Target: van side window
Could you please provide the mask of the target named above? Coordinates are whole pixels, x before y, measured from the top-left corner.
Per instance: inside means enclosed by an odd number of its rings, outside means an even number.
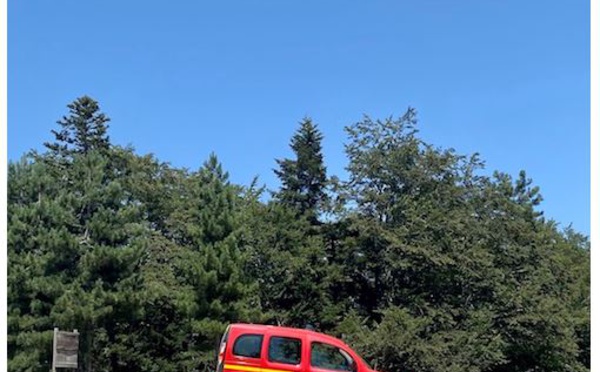
[[[313,342],[311,345],[311,366],[326,369],[340,371],[353,371],[355,366],[354,360],[344,351],[334,346],[323,343]]]
[[[233,354],[237,356],[247,357],[254,358],[260,358],[263,336],[254,334],[243,334],[237,338],[234,344],[233,349]]]
[[[274,336],[270,338],[268,354],[268,361],[296,365],[300,364],[301,360],[301,340],[296,338],[280,337]]]

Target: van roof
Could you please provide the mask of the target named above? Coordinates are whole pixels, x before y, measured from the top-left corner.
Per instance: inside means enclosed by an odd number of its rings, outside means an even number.
[[[238,323],[230,324],[231,329],[235,329],[245,331],[253,331],[258,332],[270,330],[280,330],[284,332],[289,335],[295,335],[299,336],[306,335],[311,335],[324,341],[326,340],[334,344],[340,344],[345,345],[342,341],[336,338],[322,333],[307,329],[294,328],[270,325]]]

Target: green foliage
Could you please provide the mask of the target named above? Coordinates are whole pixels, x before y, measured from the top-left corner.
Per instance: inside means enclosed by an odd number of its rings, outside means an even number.
[[[327,321],[322,315],[330,303],[328,292],[328,269],[326,253],[323,248],[322,238],[314,233],[308,219],[298,219],[295,211],[278,203],[270,203],[266,205],[256,203],[247,218],[244,239],[246,253],[248,257],[246,270],[250,276],[256,279],[258,286],[262,307],[267,316],[269,322],[280,325],[303,327],[308,324],[316,325]]]
[[[109,119],[105,114],[101,113],[98,103],[88,96],[84,96],[77,99],[67,106],[69,109],[69,116],[65,116],[56,123],[62,128],[58,131],[52,129],[56,142],[54,143],[44,143],[52,155],[67,157],[77,154],[86,154],[93,150],[108,150],[110,143],[107,133]]]
[[[347,146],[350,176],[343,193],[355,206],[350,210],[355,237],[344,243],[365,260],[359,262],[362,279],[356,276],[353,282],[359,286],[359,300],[371,325],[369,334],[356,344],[387,370],[401,369],[434,371],[463,370],[480,371],[579,370],[587,368],[587,335],[581,324],[589,310],[584,298],[571,287],[576,285],[589,291],[589,280],[563,259],[577,256],[578,265],[588,265],[582,244],[564,244],[565,238],[552,223],[545,222],[535,207],[542,201],[538,191],[522,171],[515,183],[507,174],[497,173],[491,178],[476,174],[482,165],[476,156],[468,158],[449,150],[436,149],[417,138],[415,111],[411,109],[398,120],[373,121],[368,118],[348,128],[350,142]],[[574,320],[573,303],[582,311]]]
[[[301,215],[307,214],[314,224],[327,199],[325,191],[327,184],[326,168],[323,159],[321,142],[324,136],[310,118],[306,118],[300,123],[300,127],[291,139],[290,147],[295,155],[295,159],[282,159],[276,161],[280,169],[274,171],[282,185],[280,190],[275,195],[277,200],[296,211]]]
[[[270,202],[263,199],[264,187],[233,185],[214,154],[195,171],[181,169],[109,143],[107,119],[94,100],[85,96],[73,102],[43,154],[33,153],[8,166],[8,366],[10,371],[49,371],[53,328],[80,330],[80,371],[208,371],[213,367],[215,342],[229,322],[257,322],[303,327],[307,324],[344,338],[379,370],[502,372],[509,371],[587,371],[590,363],[590,249],[588,239],[570,228],[559,230],[556,223],[542,216],[540,191],[523,171],[515,178],[499,171],[487,176],[478,155],[466,156],[427,144],[418,137],[416,112],[410,108],[402,117],[375,121],[367,117],[347,129],[348,180],[327,179],[321,150],[322,133],[306,118],[290,143],[296,159],[277,160],[281,188]],[[329,222],[318,222],[325,209],[333,215]]]

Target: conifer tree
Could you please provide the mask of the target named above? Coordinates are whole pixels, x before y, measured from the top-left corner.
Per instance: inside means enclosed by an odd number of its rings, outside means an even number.
[[[64,329],[79,328],[81,336],[81,364],[84,371],[95,369],[98,364],[107,366],[98,350],[106,350],[107,344],[116,337],[111,324],[115,318],[113,313],[118,307],[121,283],[132,276],[140,249],[133,243],[147,231],[142,219],[141,207],[122,186],[119,172],[108,172],[114,166],[111,162],[110,146],[105,124],[108,120],[99,110],[97,103],[88,97],[83,97],[69,105],[71,115],[59,122],[63,129],[59,132],[54,131],[57,142],[49,145],[45,154],[35,154],[30,161],[11,166],[10,194],[12,199],[10,208],[12,223],[8,229],[12,239],[9,249],[13,264],[10,275],[20,275],[25,264],[43,270],[25,280],[25,288],[14,287],[15,281],[8,288],[17,297],[20,308],[37,308],[35,313],[12,312],[12,333],[20,336],[14,338],[10,348],[14,351],[12,365],[15,370],[48,370],[49,357],[46,353],[27,354],[30,347],[40,350],[49,350],[51,339],[48,332],[55,326]],[[40,322],[28,322],[27,318],[33,314]],[[26,226],[27,234],[19,233]],[[103,341],[103,334],[111,336]]]
[[[183,260],[179,271],[184,279],[182,284],[193,289],[193,311],[190,318],[190,331],[196,335],[195,347],[199,354],[197,362],[204,368],[208,368],[213,356],[214,341],[225,328],[227,322],[244,321],[254,321],[260,317],[260,309],[253,280],[243,271],[244,263],[240,237],[240,222],[239,197],[236,193],[237,189],[230,182],[216,155],[212,154],[199,170],[190,174],[183,180],[184,184],[183,193],[176,196],[174,210],[167,222],[169,238],[183,248]]]
[[[51,130],[55,137],[55,143],[47,142],[44,144],[52,156],[64,159],[69,159],[75,154],[86,154],[94,150],[101,151],[106,151],[110,145],[110,141],[107,132],[109,119],[105,114],[101,112],[98,102],[88,96],[83,96],[78,98],[67,106],[69,110],[69,115],[62,118],[56,123],[60,126],[60,130]]]
[[[300,127],[291,139],[290,146],[295,155],[295,159],[276,159],[279,169],[274,171],[281,182],[281,187],[275,196],[278,201],[294,209],[301,215],[307,214],[311,221],[316,222],[319,212],[327,198],[325,191],[327,183],[326,168],[324,164],[321,143],[324,136],[310,118],[306,118],[300,123]]]

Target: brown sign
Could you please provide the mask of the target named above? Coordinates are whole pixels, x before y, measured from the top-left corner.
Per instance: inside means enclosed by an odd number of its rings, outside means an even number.
[[[77,361],[78,354],[79,334],[76,330],[72,332],[59,331],[56,327],[54,333],[54,355],[53,362],[54,368],[78,368],[78,359]]]

